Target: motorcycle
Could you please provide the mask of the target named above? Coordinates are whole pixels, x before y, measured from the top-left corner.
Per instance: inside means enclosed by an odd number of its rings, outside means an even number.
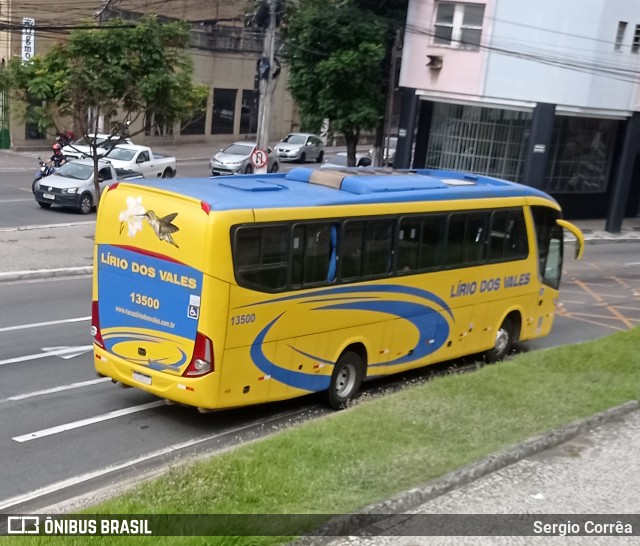
[[[54,166],[43,160],[38,155],[39,167],[35,174],[35,177],[32,184],[32,191],[35,195],[36,184],[42,179],[52,174],[57,170]]]

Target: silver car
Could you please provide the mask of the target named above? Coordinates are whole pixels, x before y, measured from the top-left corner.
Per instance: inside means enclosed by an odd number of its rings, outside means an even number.
[[[304,163],[308,160],[313,160],[321,164],[324,156],[324,145],[322,139],[317,135],[306,133],[290,133],[276,145],[275,150],[280,160],[285,161],[297,161]]]
[[[257,147],[256,142],[235,142],[215,154],[210,161],[209,166],[213,175],[250,174],[254,172],[255,168],[251,160],[251,156],[253,152]],[[270,147],[267,148],[268,157],[267,172],[277,172],[279,168],[279,164],[276,155]]]
[[[74,208],[83,214],[88,214],[92,209],[95,203],[94,168],[93,159],[82,159],[64,163],[54,174],[42,179],[34,184],[34,196],[39,205],[43,208],[49,208],[53,205]],[[114,182],[115,169],[107,162],[100,160],[98,166],[98,178],[101,193],[107,185]]]

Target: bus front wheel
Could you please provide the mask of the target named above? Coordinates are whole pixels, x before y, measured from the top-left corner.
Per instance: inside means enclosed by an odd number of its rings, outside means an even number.
[[[364,364],[362,358],[356,353],[352,351],[348,351],[342,354],[334,366],[329,388],[327,392],[327,401],[330,407],[337,410],[344,409],[349,401],[358,391],[361,385],[363,378],[363,372]]]
[[[509,355],[518,340],[518,327],[515,321],[511,317],[507,317],[497,331],[494,342],[494,347],[485,353],[485,358],[488,363],[492,363],[500,361]]]

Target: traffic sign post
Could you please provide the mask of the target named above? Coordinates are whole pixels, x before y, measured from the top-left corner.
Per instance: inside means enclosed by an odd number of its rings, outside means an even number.
[[[254,167],[256,174],[266,174],[268,171],[268,154],[266,150],[259,148],[255,148],[251,154],[250,158],[251,162]]]

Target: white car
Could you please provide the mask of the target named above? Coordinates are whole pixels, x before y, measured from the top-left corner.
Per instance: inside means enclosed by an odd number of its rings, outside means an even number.
[[[251,155],[257,147],[256,142],[244,142],[243,141],[233,143],[214,155],[209,164],[210,169],[213,175],[252,174],[255,169],[251,161]],[[268,172],[277,172],[279,168],[279,163],[272,149],[267,147],[268,161],[267,168]]]
[[[172,156],[165,156],[155,152],[150,148],[146,146],[127,144],[123,144],[114,147],[106,153],[103,158],[113,164],[116,169],[127,169],[141,173],[146,178],[169,178],[174,177],[177,171],[177,165],[176,158]]]
[[[342,169],[347,168],[348,157],[346,152],[339,152],[334,156],[328,157],[320,168],[323,169]],[[356,153],[356,163],[355,167],[370,167],[372,163],[371,159],[368,154],[362,153]]]
[[[69,159],[79,159],[91,156],[91,144],[94,137],[94,134],[89,134],[89,141],[83,137],[62,148],[62,153]],[[126,137],[122,137],[118,135],[104,134],[99,134],[95,135],[96,143],[99,146],[98,155],[102,155],[108,151],[108,147],[115,146],[119,144],[132,144],[131,138]]]
[[[321,164],[324,156],[324,145],[322,139],[317,135],[306,133],[290,133],[276,145],[275,150],[280,160],[285,161],[297,161],[304,163],[308,160],[313,160]]]
[[[382,153],[382,161],[383,165],[393,165],[395,158],[398,138],[393,136],[386,139],[386,145]],[[374,148],[369,149],[369,154],[372,158],[374,153]]]

